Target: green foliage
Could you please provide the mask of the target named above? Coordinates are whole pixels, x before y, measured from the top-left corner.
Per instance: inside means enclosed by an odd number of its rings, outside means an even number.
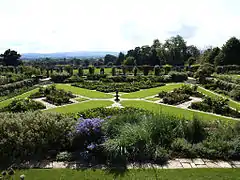
[[[112,67],[112,76],[115,76],[116,74],[116,67]]]
[[[220,57],[216,64],[219,65],[240,65],[239,61],[240,53],[240,40],[235,37],[232,37],[223,45],[221,53],[221,59]]]
[[[73,67],[70,65],[66,65],[64,68],[67,73],[71,76],[73,75]]]
[[[133,70],[134,76],[138,76],[137,75],[138,70],[136,66],[134,66]]]
[[[94,75],[95,69],[95,67],[94,66],[90,66],[88,67],[89,73],[89,75]]]
[[[107,76],[107,74],[88,74],[87,76],[87,80],[99,80],[103,78],[106,78]]]
[[[165,73],[166,74],[167,74],[171,71],[172,67],[171,65],[167,64],[163,66]]]
[[[34,85],[38,83],[39,82],[35,79],[27,79],[25,80],[24,80],[8,84],[2,85],[0,85],[0,94],[1,96],[5,96],[15,92],[20,92],[18,91],[24,88],[32,87]]]
[[[1,109],[0,110],[0,111],[5,112],[3,111],[14,112],[21,112],[30,111],[34,111],[42,109],[45,109],[46,108],[45,105],[40,102],[35,101],[30,99],[14,99],[9,105]]]
[[[68,162],[72,160],[72,154],[66,151],[58,153],[56,157],[56,161],[62,161],[60,162],[64,161]]]
[[[69,78],[64,81],[65,82],[69,83],[82,82],[84,81],[83,78],[80,77],[76,74],[73,75]]]
[[[144,76],[148,76],[149,70],[149,66],[145,65],[143,67],[143,72]]]
[[[154,74],[155,76],[159,76],[160,74],[160,66],[159,65],[155,65],[154,68]]]
[[[103,75],[104,73],[104,68],[101,68],[100,70],[100,74]]]
[[[197,91],[197,86],[193,86],[193,87],[186,85],[184,85],[179,88],[173,89],[173,91],[172,92],[168,92],[162,91],[158,94],[160,98],[162,98],[163,103],[169,104],[171,105],[175,104],[180,104],[182,103],[190,100],[190,96],[204,97],[198,92]]]
[[[193,57],[189,57],[188,60],[188,65],[191,66],[196,62],[196,59]]]
[[[178,72],[171,71],[168,75],[170,76],[171,82],[182,82],[187,80],[188,78],[187,74],[186,73]]]
[[[235,89],[231,91],[229,95],[230,95],[230,97],[237,101],[240,101],[240,89]]]
[[[9,66],[18,66],[20,63],[19,58],[20,60],[21,55],[16,52],[16,51],[8,49],[8,50],[5,51],[3,55],[2,53],[0,56],[4,59],[2,60],[4,65]]]
[[[223,66],[217,66],[216,68],[216,72],[219,73],[226,73],[237,72],[234,74],[239,74],[240,70],[240,65],[225,65]]]
[[[8,73],[2,73],[4,74],[0,75],[0,85],[2,85],[15,82],[23,80],[27,77],[22,74]]]
[[[105,118],[109,116],[116,116],[120,114],[130,114],[135,113],[142,114],[151,113],[146,110],[141,109],[132,107],[128,108],[107,108],[101,107],[99,108],[95,108],[91,109],[78,113],[78,116],[85,118],[94,118],[96,117]]]
[[[55,72],[51,74],[51,80],[56,83],[62,83],[63,82],[70,77],[72,76],[70,74],[66,72],[60,73]]]
[[[80,77],[84,75],[83,69],[84,68],[80,67],[78,69],[78,76],[80,76]]]
[[[239,118],[240,117],[240,113],[238,111],[231,109],[228,105],[228,99],[219,98],[215,99],[209,97],[205,97],[203,101],[204,102],[196,102],[191,104],[190,108],[199,110],[201,111],[210,112],[227,116]]]
[[[204,63],[206,64],[202,64],[199,68],[195,74],[195,77],[198,78],[200,83],[205,84],[206,78],[207,77],[212,76],[210,75],[214,72],[214,68],[213,65],[212,65],[208,63]]]
[[[43,88],[41,87],[38,92],[35,93],[31,95],[30,94],[30,98],[33,98],[46,97],[46,101],[56,105],[60,105],[65,104],[70,102],[70,98],[76,97],[71,93],[73,92],[67,92],[62,89],[56,89],[56,86],[53,85],[45,88]]]
[[[134,57],[130,56],[128,57],[123,61],[123,65],[130,66],[132,66],[136,64],[136,61]]]
[[[34,112],[27,112],[25,113],[0,113],[0,126],[2,130],[0,131],[1,143],[0,153],[1,155],[1,162],[6,163],[10,161],[15,161],[18,159],[26,160],[33,157],[38,158],[46,156],[49,150],[62,151],[68,150],[71,143],[71,138],[69,135],[73,128],[75,123],[75,120],[59,114],[50,113]]]
[[[157,83],[149,81],[144,81],[131,83],[127,82],[119,83],[107,83],[106,81],[102,82],[88,82],[86,81],[82,83],[76,83],[72,84],[72,86],[89,89],[107,93],[112,92],[116,92],[114,91],[118,90],[121,92],[133,92],[138,91],[141,89],[145,89],[162,86],[166,84],[161,83]]]

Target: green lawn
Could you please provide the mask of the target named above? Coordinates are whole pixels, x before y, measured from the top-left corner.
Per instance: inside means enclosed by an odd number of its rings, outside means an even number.
[[[178,83],[180,84],[174,83],[170,84],[168,84],[164,86],[153,88],[143,90],[131,93],[126,94],[121,96],[123,98],[144,98],[150,96],[156,95],[157,94],[161,91],[172,91],[173,89],[181,87],[184,84]]]
[[[152,101],[156,101],[161,99],[158,97],[150,97],[152,98],[147,98],[146,100]]]
[[[60,169],[31,169],[29,170],[25,170],[17,171],[14,179],[19,179],[20,174],[24,174],[26,180],[111,180],[115,179],[122,180],[178,180],[240,180],[240,169],[134,169],[121,173],[107,171],[101,170],[92,170],[88,169],[84,170]]]
[[[240,110],[240,103],[237,102],[233,100],[226,96],[214,93],[209,91],[202,87],[198,87],[198,91],[206,95],[207,96],[211,97],[212,98],[222,97],[230,99],[229,100],[229,101],[228,103],[230,107]]]
[[[8,105],[15,99],[20,99],[29,97],[30,95],[35,93],[39,90],[38,89],[39,88],[34,89],[25,93],[22,94],[6,100],[0,102],[0,108],[2,108]]]
[[[74,99],[78,101],[78,102],[82,102],[88,100],[87,98],[83,98],[82,97]]]
[[[225,117],[221,116],[217,116],[213,114],[209,114],[202,112],[197,112],[193,110],[184,109],[171,106],[163,105],[164,104],[159,104],[148,102],[143,101],[139,100],[126,100],[119,102],[125,107],[134,107],[141,108],[152,111],[157,113],[161,112],[170,114],[176,116],[180,117],[184,117],[187,119],[192,119],[194,115],[195,116],[201,118],[199,119],[208,120],[231,120],[232,122],[232,118]]]
[[[106,94],[102,92],[95,91],[82,88],[75,87],[67,84],[56,84],[56,87],[59,89],[64,89],[66,91],[70,91],[74,94],[76,94],[84,96],[91,98],[113,98],[113,95],[107,94]]]
[[[109,101],[105,100],[107,101],[97,100],[90,100],[92,101],[88,101],[80,103],[73,104],[65,106],[55,108],[46,110],[44,111],[52,112],[69,113],[74,113],[82,111],[89,109],[100,107],[105,107],[110,106],[114,103],[111,101]]]

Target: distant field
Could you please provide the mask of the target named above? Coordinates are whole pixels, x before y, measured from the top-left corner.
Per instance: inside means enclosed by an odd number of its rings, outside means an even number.
[[[163,105],[164,104],[159,104],[148,102],[143,101],[139,100],[126,100],[124,101],[120,101],[121,104],[125,107],[134,107],[141,108],[152,111],[156,113],[157,113],[161,112],[170,114],[176,116],[180,117],[184,117],[187,119],[191,119],[195,116],[201,118],[199,119],[208,120],[232,120],[230,121],[234,120],[231,118],[220,116],[219,116],[212,114],[208,114],[203,112],[199,112],[192,110],[184,109],[171,106]]]
[[[68,84],[56,84],[56,87],[59,89],[64,89],[66,91],[70,91],[74,94],[85,96],[91,98],[113,98],[113,95],[109,94],[104,94],[106,93],[91,90],[75,87]]]
[[[176,83],[171,83],[173,84],[168,84],[164,86],[148,89],[143,90],[139,91],[126,94],[122,95],[121,98],[144,98],[146,97],[155,95],[162,91],[172,91],[173,89],[181,87],[184,84],[180,83],[178,84]]]
[[[67,105],[68,106],[63,106],[51,109],[45,110],[45,112],[51,112],[68,113],[74,113],[82,111],[89,109],[100,107],[105,107],[110,106],[114,103],[111,101],[109,101],[105,100],[107,101],[95,100],[91,100],[93,101],[88,101],[80,103]]]

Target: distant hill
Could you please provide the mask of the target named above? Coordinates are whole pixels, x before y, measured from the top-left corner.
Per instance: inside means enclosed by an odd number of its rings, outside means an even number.
[[[94,51],[79,51],[77,52],[66,52],[48,53],[27,53],[21,54],[21,59],[35,59],[50,58],[54,59],[67,58],[88,58],[103,57],[107,54],[111,54],[116,56],[120,53],[118,52],[112,52]]]

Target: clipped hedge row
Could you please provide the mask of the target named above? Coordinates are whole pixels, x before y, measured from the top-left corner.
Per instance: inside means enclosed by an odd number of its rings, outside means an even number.
[[[25,80],[16,82],[4,85],[1,85],[0,88],[0,96],[5,96],[11,93],[16,91],[18,89],[29,87],[31,87],[39,82],[38,81],[37,79],[27,79]]]
[[[90,82],[76,83],[72,84],[72,86],[89,89],[107,93],[111,92],[115,92],[117,90],[121,92],[133,92],[138,91],[141,89],[146,89],[156,87],[163,86],[166,84],[160,83],[153,83],[150,81],[145,81],[147,82],[143,82],[125,83],[110,83],[94,82]]]

